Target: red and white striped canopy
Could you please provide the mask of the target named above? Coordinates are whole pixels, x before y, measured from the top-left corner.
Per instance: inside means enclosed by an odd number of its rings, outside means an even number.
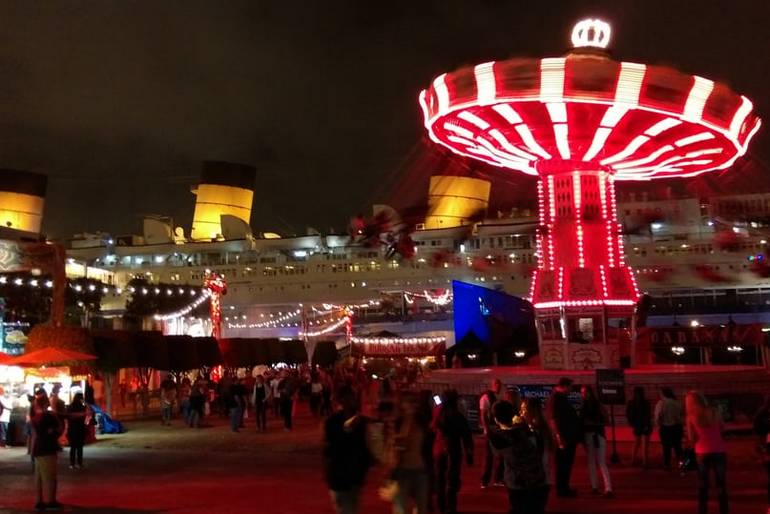
[[[761,125],[751,101],[723,85],[701,77],[684,74],[670,68],[614,61],[602,54],[576,52],[560,58],[533,59],[521,58],[481,64],[438,76],[420,96],[426,128],[433,140],[456,153],[497,165],[535,175],[547,168],[549,161],[566,161],[575,169],[603,169],[614,172],[616,180],[641,180],[666,177],[686,177],[731,166],[746,151],[749,141]]]

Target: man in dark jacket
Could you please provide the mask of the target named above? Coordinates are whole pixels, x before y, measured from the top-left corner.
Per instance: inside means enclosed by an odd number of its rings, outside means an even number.
[[[467,419],[458,409],[458,392],[452,389],[444,392],[440,409],[433,423],[433,429],[436,434],[433,451],[433,456],[436,463],[436,486],[439,511],[444,514],[457,514],[457,496],[461,486],[461,471],[463,452],[469,466],[473,463],[473,440]]]
[[[349,386],[343,386],[338,390],[336,400],[340,409],[328,418],[324,425],[323,459],[326,479],[337,514],[355,514],[358,510],[360,492],[372,460],[367,441],[367,420],[358,411],[358,405],[355,393]]]
[[[509,494],[510,514],[542,514],[545,508],[548,492],[545,471],[535,435],[526,423],[514,424],[515,409],[512,404],[506,401],[501,401],[492,406],[497,428],[490,431],[489,440],[494,452],[502,457],[504,462],[504,481]]]
[[[552,430],[555,435],[557,444],[555,460],[556,468],[556,491],[558,497],[572,497],[577,494],[570,486],[570,479],[577,445],[582,437],[581,423],[577,413],[570,402],[568,397],[573,382],[570,378],[562,377],[555,388],[549,400],[548,408],[549,420]]]
[[[62,506],[56,501],[57,483],[57,457],[59,449],[58,439],[62,433],[62,427],[57,416],[52,412],[47,410],[49,405],[48,398],[43,395],[36,395],[34,402],[31,420],[32,432],[31,455],[34,461],[36,494],[35,510],[39,511],[52,510],[59,510]],[[44,502],[44,489],[49,502]]]

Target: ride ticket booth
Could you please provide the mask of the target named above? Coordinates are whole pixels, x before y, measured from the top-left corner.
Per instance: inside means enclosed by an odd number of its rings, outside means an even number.
[[[549,369],[582,370],[629,367],[631,363],[631,352],[632,330],[634,322],[633,309],[628,307],[614,308],[599,306],[588,306],[580,308],[564,307],[538,310],[536,319],[539,341],[542,368]]]

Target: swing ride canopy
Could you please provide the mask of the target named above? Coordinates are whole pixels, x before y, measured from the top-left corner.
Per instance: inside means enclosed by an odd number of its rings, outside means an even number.
[[[440,75],[418,96],[429,138],[460,155],[538,177],[539,226],[538,231],[538,266],[531,283],[530,298],[537,309],[595,306],[626,307],[634,305],[639,295],[632,270],[625,265],[615,200],[614,181],[693,176],[730,167],[744,152],[761,124],[750,101],[725,85],[665,67],[611,60],[605,49],[609,41],[611,27],[601,20],[579,21],[572,33],[573,50],[563,57],[538,59],[520,58],[480,64]]]

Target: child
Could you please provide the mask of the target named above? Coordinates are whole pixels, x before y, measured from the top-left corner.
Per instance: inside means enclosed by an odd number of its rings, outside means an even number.
[[[506,401],[494,403],[492,410],[497,428],[489,433],[489,440],[494,452],[501,456],[504,462],[504,481],[508,490],[510,513],[523,514],[540,514],[544,512],[548,493],[548,488],[542,459],[538,450],[536,438],[526,423],[514,423],[515,410],[512,404]]]

